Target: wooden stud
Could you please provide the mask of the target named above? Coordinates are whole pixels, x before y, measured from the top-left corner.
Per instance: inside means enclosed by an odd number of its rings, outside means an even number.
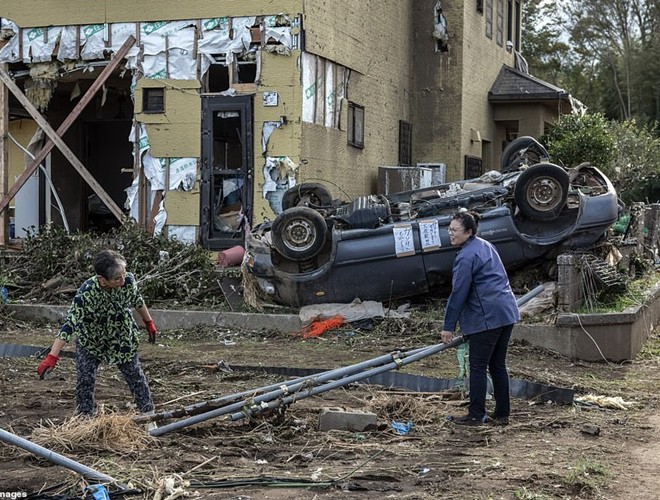
[[[5,86],[0,84],[0,196],[4,197],[8,189],[8,185],[9,177],[8,173],[9,169],[8,159],[9,139],[9,118],[8,109],[9,95]],[[0,246],[5,246],[9,243],[8,224],[8,211],[2,211],[0,214]],[[0,70],[7,71],[7,64],[3,62],[0,66]]]

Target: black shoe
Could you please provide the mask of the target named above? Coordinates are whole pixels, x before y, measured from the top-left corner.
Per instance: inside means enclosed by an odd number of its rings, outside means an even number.
[[[509,417],[507,416],[498,416],[494,414],[490,414],[492,415],[489,415],[486,421],[490,424],[494,426],[505,426],[509,425]]]
[[[484,424],[485,418],[479,418],[471,417],[468,415],[460,417],[456,417],[452,416],[448,417],[449,420],[458,425],[469,426],[480,426]]]

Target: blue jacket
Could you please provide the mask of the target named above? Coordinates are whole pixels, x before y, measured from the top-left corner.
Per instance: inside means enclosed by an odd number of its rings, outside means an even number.
[[[474,235],[463,244],[454,261],[452,275],[452,290],[446,308],[444,322],[444,330],[453,332],[459,322],[462,334],[472,334],[516,323],[520,317],[515,297],[511,289],[506,272],[494,245]]]

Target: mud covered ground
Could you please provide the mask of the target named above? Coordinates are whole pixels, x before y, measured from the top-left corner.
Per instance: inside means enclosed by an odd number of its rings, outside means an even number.
[[[112,443],[95,447],[75,446],[65,450],[54,440],[51,449],[143,491],[133,498],[168,498],[168,494],[157,495],[167,481],[179,496],[220,499],[349,498],[459,499],[656,498],[660,485],[657,468],[660,458],[660,427],[658,385],[660,377],[660,336],[657,332],[637,359],[623,364],[575,362],[548,351],[513,343],[509,359],[511,377],[574,389],[577,397],[589,394],[622,398],[633,405],[627,410],[580,405],[536,404],[530,400],[514,399],[511,425],[504,427],[459,428],[446,420],[447,415],[466,413],[465,402],[457,392],[419,393],[356,384],[299,401],[278,415],[235,422],[216,419],[153,439],[142,450],[112,451]],[[207,329],[164,331],[158,345],[141,344],[140,353],[159,411],[281,382],[283,378],[256,371],[211,371],[205,367],[223,360],[230,366],[254,365],[325,369],[346,366],[390,351],[424,346],[437,342],[426,319],[385,321],[369,332],[345,326],[311,341],[282,333]],[[62,358],[54,377],[40,382],[36,377],[36,359],[0,358],[0,427],[29,439],[37,429],[61,424],[74,413],[75,368],[72,358]],[[45,493],[49,495],[81,495],[81,481],[78,475],[12,446],[0,444],[0,493]],[[370,410],[378,415],[378,428],[366,432],[318,431],[319,410],[324,407]],[[99,374],[97,401],[109,412],[127,412],[130,395],[116,368],[103,366]],[[57,326],[20,324],[5,320],[0,342],[42,346],[50,345]],[[456,351],[446,351],[402,368],[405,373],[451,378],[457,375]],[[389,425],[393,420],[414,423],[408,435],[397,435]]]

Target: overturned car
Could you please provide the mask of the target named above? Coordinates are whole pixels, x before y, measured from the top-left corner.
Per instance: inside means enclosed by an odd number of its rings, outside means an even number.
[[[478,235],[495,245],[506,267],[511,270],[540,259],[553,259],[564,250],[591,247],[601,239],[620,214],[617,195],[609,179],[596,167],[586,163],[569,169],[545,161],[529,165],[529,159],[519,151],[508,155],[506,172],[491,171],[478,178],[393,194],[361,196],[349,202],[334,200],[327,189],[319,184],[302,184],[287,191],[282,200],[283,210],[274,221],[258,225],[247,238],[244,264],[249,274],[255,277],[261,294],[278,303],[296,307],[315,303],[350,302],[354,299],[385,301],[425,293],[435,286],[450,282],[453,262],[458,247],[451,247],[447,230],[453,214],[461,208],[477,211],[482,216]],[[514,156],[520,162],[511,167]],[[522,144],[529,149],[529,141]]]

